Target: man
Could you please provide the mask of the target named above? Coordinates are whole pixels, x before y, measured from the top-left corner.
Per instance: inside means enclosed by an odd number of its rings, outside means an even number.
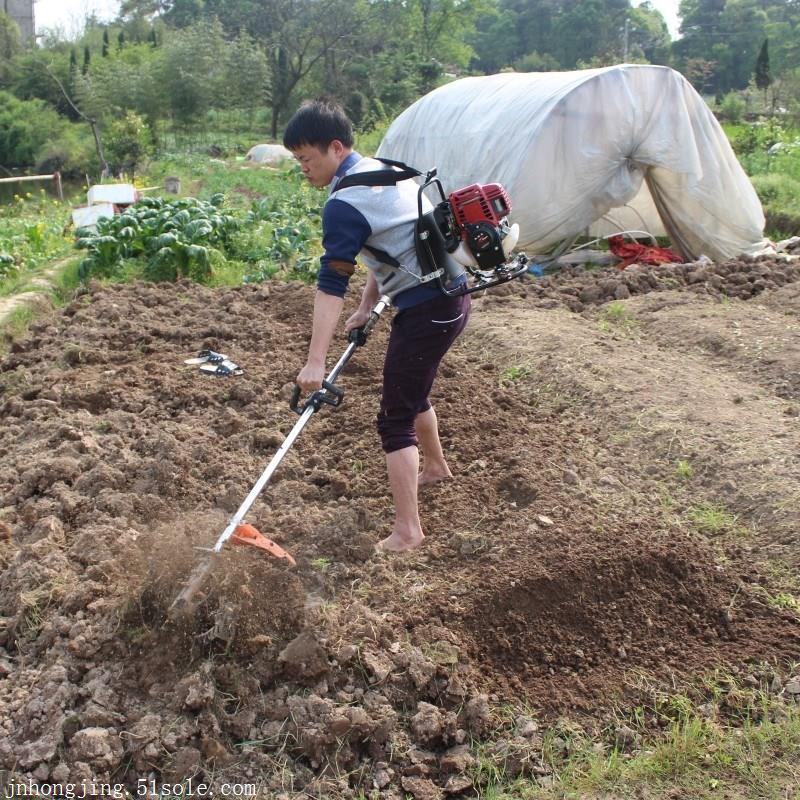
[[[419,282],[422,272],[415,253],[415,223],[418,217],[417,185],[409,180],[381,187],[349,186],[337,192],[336,184],[343,176],[386,169],[385,164],[354,153],[352,126],[340,105],[321,100],[304,102],[288,124],[282,142],[296,157],[306,178],[317,188],[331,187],[323,212],[323,253],[314,305],[312,334],[307,360],[295,381],[305,393],[319,389],[326,372],[324,362],[342,311],[344,295],[358,254],[369,269],[359,308],[345,323],[346,332],[364,325],[380,295],[388,295],[396,308],[384,365],[382,397],[377,420],[395,506],[395,518],[391,534],[376,545],[381,551],[400,552],[418,547],[424,538],[418,511],[417,487],[453,477],[440,444],[436,414],[428,398],[441,359],[464,328],[470,313],[470,296],[448,297],[435,285]],[[361,252],[365,245],[387,253],[401,264],[400,270],[383,263],[367,251]],[[421,472],[418,446],[424,458]]]

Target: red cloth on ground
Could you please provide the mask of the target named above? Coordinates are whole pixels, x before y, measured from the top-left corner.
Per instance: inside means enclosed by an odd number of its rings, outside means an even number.
[[[624,236],[613,236],[608,239],[610,249],[613,254],[623,260],[617,265],[621,270],[633,263],[638,263],[650,265],[659,265],[665,263],[680,263],[684,260],[671,249],[645,245],[632,241],[625,241]]]

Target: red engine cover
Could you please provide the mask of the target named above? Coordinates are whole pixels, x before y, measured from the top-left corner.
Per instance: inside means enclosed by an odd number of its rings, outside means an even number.
[[[496,227],[502,219],[508,215],[512,208],[510,199],[504,188],[499,184],[490,184],[484,185],[474,184],[451,193],[448,199],[457,223],[461,227],[467,224],[481,222],[488,222]]]

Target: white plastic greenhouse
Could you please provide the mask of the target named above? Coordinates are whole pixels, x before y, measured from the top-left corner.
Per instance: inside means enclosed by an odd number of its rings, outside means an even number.
[[[246,160],[257,163],[273,164],[277,164],[285,160],[293,158],[292,153],[280,144],[259,144],[251,147],[246,156]]]
[[[521,226],[519,246],[537,254],[568,245],[585,232],[598,236],[631,229],[670,237],[674,248],[687,260],[704,255],[716,260],[762,250],[767,244],[763,237],[764,218],[761,204],[717,120],[692,86],[678,72],[659,66],[621,65],[606,68],[560,73],[510,73],[462,79],[440,87],[414,103],[393,122],[379,148],[378,155],[403,161],[423,170],[435,166],[447,192],[475,183],[502,183],[513,200],[512,220]]]

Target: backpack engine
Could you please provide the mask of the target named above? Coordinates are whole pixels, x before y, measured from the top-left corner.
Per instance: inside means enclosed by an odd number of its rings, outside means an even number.
[[[511,199],[501,184],[472,184],[450,194],[446,203],[440,204],[440,212],[445,215],[448,209],[441,208],[442,204],[447,205],[452,216],[452,228],[447,249],[463,266],[476,266],[483,270],[492,270],[507,261],[519,237],[519,226],[508,224],[508,216],[512,208]]]

